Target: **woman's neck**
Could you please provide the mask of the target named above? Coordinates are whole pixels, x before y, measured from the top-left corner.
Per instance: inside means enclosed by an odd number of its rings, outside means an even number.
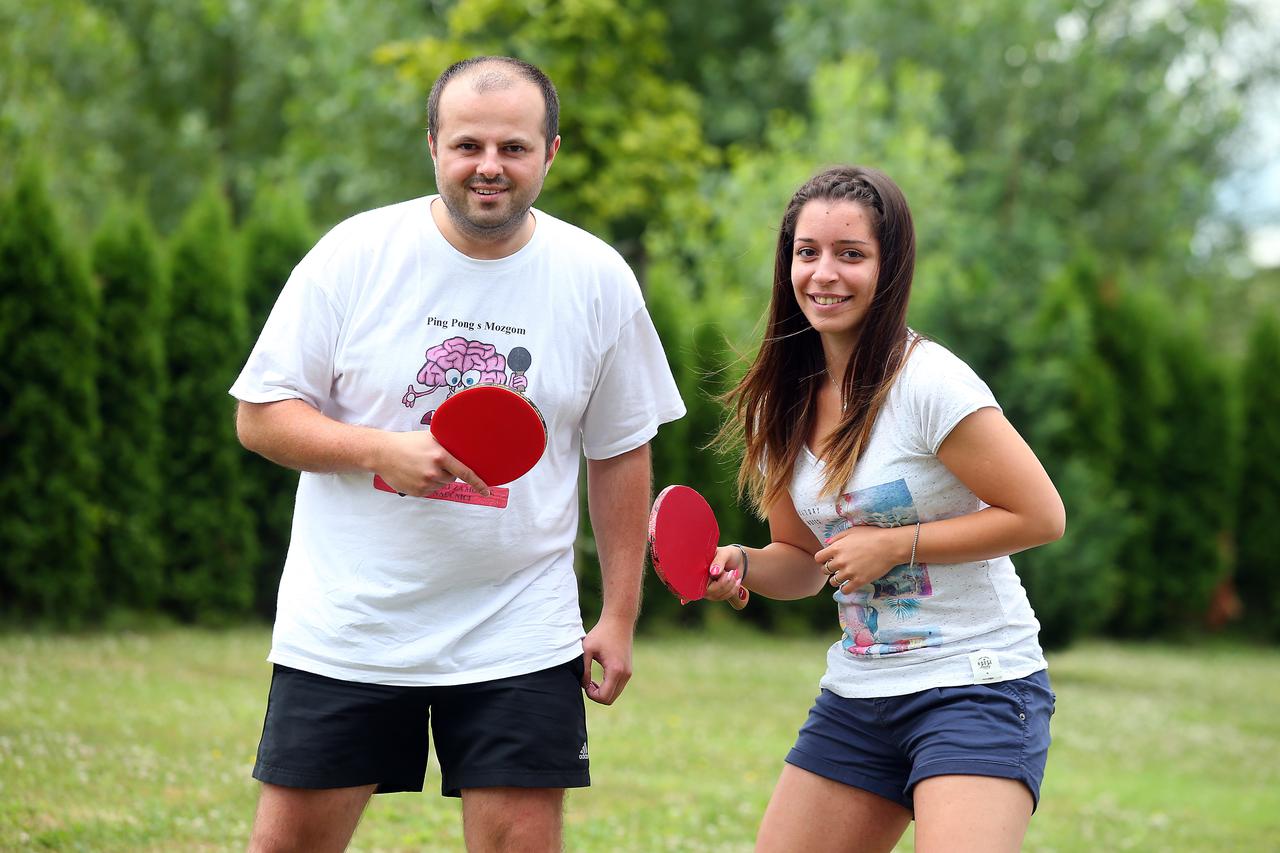
[[[833,340],[823,337],[822,344],[826,373],[832,382],[838,389],[843,387],[845,378],[857,340]]]

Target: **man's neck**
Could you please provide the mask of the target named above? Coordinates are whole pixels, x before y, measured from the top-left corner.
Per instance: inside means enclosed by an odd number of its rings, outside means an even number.
[[[432,201],[430,209],[433,220],[442,235],[453,247],[466,256],[478,260],[497,260],[514,254],[526,245],[533,236],[535,228],[535,218],[531,210],[526,214],[521,224],[513,233],[491,239],[474,237],[459,229],[450,215],[442,199],[437,197]]]

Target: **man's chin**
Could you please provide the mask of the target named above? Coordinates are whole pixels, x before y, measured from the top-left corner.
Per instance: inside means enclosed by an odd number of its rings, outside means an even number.
[[[468,194],[461,199],[442,198],[451,221],[458,230],[474,238],[490,240],[503,238],[519,230],[528,214],[528,208],[518,211],[513,208],[512,199],[507,198],[500,202],[481,203]]]
[[[491,241],[505,238],[519,231],[523,224],[525,218],[525,214],[516,217],[506,216],[477,217],[471,216],[454,220],[455,225],[461,231],[473,237]]]

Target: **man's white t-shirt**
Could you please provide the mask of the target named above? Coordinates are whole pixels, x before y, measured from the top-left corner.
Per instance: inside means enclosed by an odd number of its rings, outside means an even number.
[[[1047,667],[1038,640],[1039,625],[1009,557],[965,563],[900,565],[849,595],[835,592],[843,636],[828,650],[828,667],[820,686],[851,699],[902,695],[932,688],[1020,678]],[[851,480],[836,499],[823,495],[824,463],[806,449],[798,459],[789,490],[798,513],[821,542],[854,524],[887,527],[914,525],[976,512],[986,506],[935,455],[946,437],[963,418],[984,407],[999,407],[989,388],[965,363],[937,343],[920,340],[891,389]]]
[[[580,458],[606,459],[639,447],[685,412],[634,275],[616,251],[589,233],[535,210],[535,234],[517,253],[498,260],[477,260],[460,253],[438,232],[426,197],[362,213],[337,225],[300,262],[287,282],[231,394],[253,404],[300,398],[337,421],[393,431],[427,430],[431,414],[454,390],[474,384],[503,384],[525,393],[545,417],[548,449],[532,471],[509,485],[506,507],[459,500],[405,497],[375,488],[372,474],[301,474],[288,553],[281,581],[270,661],[337,679],[395,685],[442,685],[478,682],[537,671],[580,656],[583,633],[573,564]]]

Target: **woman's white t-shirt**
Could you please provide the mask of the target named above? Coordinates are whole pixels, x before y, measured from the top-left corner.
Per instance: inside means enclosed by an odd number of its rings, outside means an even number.
[[[828,667],[820,685],[846,698],[864,698],[902,695],[932,688],[1020,678],[1047,667],[1038,640],[1039,626],[1010,558],[998,558],[968,563],[900,565],[850,595],[835,592],[843,636],[828,650]],[[825,464],[806,449],[798,460],[789,491],[799,514],[820,541],[854,525],[894,527],[944,519],[980,511],[985,505],[938,460],[936,453],[950,432],[963,418],[984,407],[999,407],[988,387],[965,363],[937,343],[921,340],[914,348],[888,396],[850,482],[837,498],[821,497]]]

